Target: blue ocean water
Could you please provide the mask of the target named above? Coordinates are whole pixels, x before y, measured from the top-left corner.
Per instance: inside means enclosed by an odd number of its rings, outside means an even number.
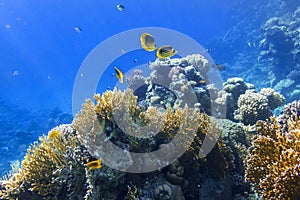
[[[238,76],[244,78],[247,82],[254,83],[257,88],[267,87],[274,87],[281,79],[272,82],[269,77],[268,65],[259,63],[258,57],[261,51],[259,43],[265,36],[262,28],[268,19],[272,17],[281,17],[294,12],[300,3],[293,0],[279,0],[262,2],[258,0],[193,0],[189,1],[177,0],[154,1],[134,0],[117,0],[107,1],[101,0],[73,1],[1,0],[0,5],[0,146],[0,175],[4,174],[15,160],[21,160],[26,152],[26,148],[40,136],[47,133],[53,127],[62,123],[70,123],[72,119],[72,95],[74,82],[80,66],[92,50],[99,44],[112,36],[128,30],[144,27],[158,27],[171,29],[183,33],[192,38],[204,47],[216,63],[226,64],[226,70],[221,72],[224,82],[228,78]],[[98,85],[96,92],[102,92],[109,88],[112,89],[117,82],[113,66],[117,66],[125,72],[138,65],[147,63],[155,60],[155,53],[146,54],[140,50],[126,54],[108,67]],[[298,63],[292,65],[283,66],[287,71],[295,69],[297,78]],[[289,103],[299,97],[299,93],[292,95],[287,94]],[[98,59],[104,59],[112,53],[108,49]],[[125,8],[122,12],[116,8],[119,3]],[[99,68],[105,66],[93,66]],[[290,93],[294,90],[289,88]]]

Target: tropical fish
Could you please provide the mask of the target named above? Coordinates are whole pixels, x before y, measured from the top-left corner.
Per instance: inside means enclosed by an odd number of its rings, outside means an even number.
[[[116,76],[120,83],[123,83],[124,80],[123,79],[124,75],[120,69],[116,67],[115,68]]]
[[[51,140],[52,140],[57,137],[60,133],[60,131],[58,130],[52,130],[52,131],[48,133],[48,139]]]
[[[156,54],[157,57],[161,59],[169,58],[170,57],[176,54],[178,52],[171,46],[162,46],[158,48]]]
[[[83,31],[82,30],[80,27],[76,26],[75,28],[74,26],[74,30],[79,33]]]
[[[94,169],[98,169],[102,167],[101,164],[102,164],[100,160],[99,159],[97,160],[91,161],[86,164],[87,168],[90,170]]]
[[[203,79],[202,79],[198,82],[201,84],[205,84],[207,82]]]
[[[143,49],[147,51],[154,51],[156,49],[156,45],[154,39],[154,38],[151,34],[147,33],[143,33],[140,37],[140,42]]]
[[[119,11],[125,11],[125,7],[123,5],[119,4],[118,3],[117,8]]]

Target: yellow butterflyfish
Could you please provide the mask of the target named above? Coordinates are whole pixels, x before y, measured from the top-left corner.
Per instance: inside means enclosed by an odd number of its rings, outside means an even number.
[[[156,49],[156,45],[154,39],[154,38],[151,34],[147,33],[143,33],[140,37],[140,42],[143,49],[147,51],[154,51]]]
[[[176,54],[177,52],[172,46],[166,45],[168,46],[161,46],[161,47],[157,49],[156,55],[159,59],[163,59],[168,58]]]
[[[124,74],[123,73],[119,68],[115,67],[114,69],[115,69],[117,79],[118,79],[120,83],[123,83],[124,82],[123,78],[124,80]]]

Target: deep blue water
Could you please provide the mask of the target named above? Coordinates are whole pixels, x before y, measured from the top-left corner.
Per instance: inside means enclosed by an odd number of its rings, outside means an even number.
[[[263,4],[258,0],[254,1],[232,0],[193,0],[189,1],[177,0],[152,1],[136,0],[114,0],[108,1],[100,0],[74,1],[52,0],[39,1],[35,0],[0,0],[0,139],[0,175],[4,172],[14,160],[22,158],[28,145],[54,126],[60,123],[70,123],[72,119],[72,96],[73,86],[77,72],[86,57],[101,42],[114,35],[127,30],[143,27],[159,27],[171,29],[185,34],[197,41],[208,51],[216,63],[223,63],[227,64],[227,70],[221,73],[224,79],[235,76],[241,76],[244,71],[249,72],[243,76],[250,82],[256,83],[256,68],[253,67],[257,61],[257,55],[259,50],[258,43],[263,37],[261,27],[270,16],[281,16],[295,9],[300,4],[295,1],[269,1]],[[121,60],[116,60],[106,71],[99,83],[97,92],[102,92],[108,87],[112,88],[118,80],[113,75],[115,65],[121,68],[125,72],[134,66],[146,63],[150,60],[154,61],[155,55],[137,51],[123,56]],[[99,59],[104,59],[111,54],[108,48]],[[125,11],[119,11],[116,7],[119,3],[125,6]],[[236,58],[239,53],[245,60]],[[261,84],[258,88],[268,86]],[[75,31],[76,27],[82,31]],[[253,66],[252,72],[248,71]]]

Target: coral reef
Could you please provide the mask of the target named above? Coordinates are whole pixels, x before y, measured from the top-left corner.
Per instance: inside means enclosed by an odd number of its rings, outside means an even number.
[[[203,56],[199,54],[194,54],[183,58],[178,58],[161,60],[157,59],[155,62],[151,62],[149,66],[151,70],[150,76],[147,78],[143,77],[140,72],[135,72],[126,79],[130,82],[129,87],[135,91],[137,88],[141,88],[134,94],[138,94],[139,100],[139,104],[146,106],[161,106],[165,108],[169,106],[173,107],[182,104],[183,107],[185,103],[191,104],[188,106],[193,107],[196,102],[202,105],[200,107],[205,113],[210,113],[211,104],[210,95],[208,90],[206,81],[208,81],[207,74],[210,65],[207,59]],[[142,96],[146,97],[146,99],[140,98]]]
[[[217,106],[218,105],[221,104],[221,105],[225,105],[226,109],[226,118],[233,120],[234,120],[234,112],[237,108],[237,102],[240,95],[245,93],[245,92],[248,88],[246,84],[242,78],[234,77],[235,78],[230,78],[224,83],[223,84],[223,88],[222,90],[218,92],[217,96],[218,96],[215,101]]]
[[[284,112],[288,114],[283,118],[288,119],[279,124],[277,118],[272,118],[270,122],[258,121],[257,126],[258,134],[249,149],[249,154],[246,159],[246,180],[250,182],[254,187],[255,191],[264,199],[300,199],[300,166],[299,162],[300,154],[300,122],[297,113],[294,113],[297,105],[299,105],[299,101],[286,107]],[[282,129],[284,124],[287,129]]]
[[[129,108],[129,113],[133,120],[138,124],[147,124],[158,119],[164,119],[160,116],[162,109],[149,106],[145,109],[137,107],[137,98],[128,91],[124,94],[120,92],[105,93],[105,100],[98,97],[96,106],[89,101],[85,105],[88,111],[84,115],[89,115],[88,121],[83,121],[76,127],[75,122],[72,126],[75,130],[74,132],[68,124],[68,130],[61,130],[61,127],[49,132],[48,137],[44,137],[37,143],[31,147],[30,162],[30,166],[34,163],[41,167],[36,169],[45,172],[45,180],[42,180],[35,176],[30,177],[30,175],[24,176],[20,182],[13,182],[14,178],[7,180],[1,184],[1,197],[5,198],[54,199],[77,199],[96,199],[100,198],[109,199],[116,199],[123,198],[125,193],[129,190],[126,186],[132,181],[129,175],[107,168],[105,165],[100,169],[89,170],[85,167],[87,162],[98,158],[91,155],[85,147],[83,136],[89,137],[89,133],[98,133],[104,127],[104,133],[112,136],[111,140],[121,139],[119,140],[127,139],[132,146],[127,148],[143,149],[146,151],[151,151],[162,146],[170,140],[175,134],[180,125],[179,121],[189,116],[199,123],[199,129],[194,143],[182,160],[189,160],[185,156],[195,159],[194,164],[203,165],[211,175],[214,168],[218,171],[216,178],[222,179],[229,168],[230,159],[224,155],[223,150],[227,152],[228,149],[218,143],[212,154],[207,157],[207,163],[203,162],[196,159],[197,151],[205,135],[209,132],[209,125],[210,121],[207,115],[198,112],[202,105],[198,105],[195,109],[194,115],[184,108],[174,109],[167,107],[165,114],[166,126],[154,141],[154,145],[146,147],[147,142],[124,136],[126,129],[121,132],[115,124],[115,118],[118,114],[115,108],[123,108],[123,102],[130,102],[125,109]],[[143,187],[145,178],[139,176],[136,184],[132,187],[144,192],[137,195],[143,199],[143,195],[159,199],[166,193],[173,199],[182,199],[186,196],[190,195],[195,197],[199,196],[200,191],[195,190],[193,195],[192,190],[186,189],[190,186],[194,187],[194,182],[190,181],[195,174],[185,173],[184,168],[190,168],[187,163],[180,165],[171,165],[162,170],[160,173],[151,173],[148,178],[153,183],[157,179],[163,180],[157,185],[153,184],[153,189],[147,191]],[[8,192],[10,183],[20,184],[18,189],[23,190],[19,193],[14,194]],[[27,169],[33,171],[24,160],[20,173],[24,173]],[[62,139],[62,143],[57,143],[64,146],[60,151],[54,141]],[[176,175],[181,181],[168,180],[167,176],[173,177]],[[221,167],[213,167],[215,158],[219,161]],[[49,156],[44,156],[49,149],[53,155],[53,159]],[[76,140],[75,148],[68,142]],[[51,168],[46,166],[45,162],[50,163]],[[190,67],[191,73],[197,73]],[[85,126],[90,123],[94,124],[94,126]],[[126,141],[124,148],[128,147]],[[205,173],[205,170],[202,171],[197,173]],[[150,94],[149,99],[154,98]],[[203,87],[207,84],[201,83]],[[112,97],[112,104],[109,103]],[[57,155],[57,151],[62,153]],[[57,160],[62,160],[61,164]],[[138,140],[139,144],[135,144]],[[82,134],[86,131],[85,135]]]
[[[79,198],[83,199],[85,192],[85,168],[84,164],[89,157],[89,155],[82,149],[78,145],[72,128],[68,125],[61,125],[48,132],[50,133],[58,131],[61,133],[55,137],[48,139],[44,136],[40,138],[40,143],[36,142],[29,148],[25,157],[22,163],[21,169],[9,179],[2,182],[1,189],[1,197],[9,199],[75,199]]]
[[[230,17],[227,24],[228,26],[225,30],[226,32],[222,35],[213,39],[207,46],[210,54],[218,63],[226,64],[227,68],[226,71],[222,72],[222,76],[226,81],[229,77],[238,76],[242,78],[246,81],[249,81],[253,83],[259,88],[265,87],[269,87],[273,77],[267,76],[270,71],[268,66],[262,63],[257,61],[260,52],[259,43],[264,37],[261,28],[263,25],[269,18],[281,16],[290,11],[298,7],[300,2],[294,1],[278,0],[274,1],[270,0],[266,0],[263,4],[257,1],[252,1],[250,6],[248,1],[239,1],[230,8]]]
[[[40,138],[40,142],[34,143],[28,150],[27,154],[23,160],[21,168],[14,174],[1,182],[1,188],[0,195],[1,199],[34,199],[38,200],[43,199],[98,199],[99,197],[109,199],[113,195],[112,188],[117,188],[118,182],[122,176],[122,173],[103,166],[100,171],[96,169],[90,170],[86,165],[87,162],[95,159],[79,143],[74,130],[70,125],[61,125],[49,131],[48,137],[44,136]],[[98,187],[98,181],[111,184],[104,184]],[[54,134],[56,137],[49,137]]]
[[[213,97],[214,106],[223,105],[226,109],[226,118],[235,121],[240,121],[247,125],[251,124],[255,124],[259,120],[263,120],[267,119],[272,115],[271,111],[279,107],[285,102],[285,98],[280,94],[271,88],[262,88],[260,92],[257,93],[253,84],[247,83],[241,78],[236,77],[230,78],[223,84],[223,90],[218,91],[212,86],[210,84],[208,88]]]
[[[297,89],[297,92],[292,92],[295,88],[299,88],[300,60],[300,32],[299,28],[300,20],[299,21],[300,6],[292,12],[287,13],[280,17],[273,17],[267,20],[263,27],[264,37],[259,43],[261,50],[259,60],[262,61],[271,69],[272,75],[274,78],[271,84],[274,87],[285,96],[287,97],[289,101],[299,99],[300,95],[299,89]]]
[[[200,193],[199,189],[197,192],[191,190],[199,180],[195,180],[194,173],[208,173],[208,177],[212,176],[215,179],[223,179],[230,169],[233,169],[233,162],[232,151],[224,143],[219,142],[205,160],[197,159],[199,149],[205,135],[210,135],[209,131],[213,130],[217,132],[220,130],[210,119],[207,115],[199,113],[198,109],[191,114],[188,108],[178,108],[174,110],[167,108],[163,116],[159,108],[149,107],[145,111],[137,106],[137,99],[129,89],[124,92],[115,90],[106,92],[101,95],[95,95],[96,105],[93,104],[91,100],[87,100],[79,114],[75,118],[73,122],[73,127],[77,131],[78,137],[82,144],[89,150],[90,154],[96,157],[101,157],[104,161],[109,162],[110,156],[119,156],[119,162],[110,164],[116,165],[127,164],[122,166],[117,166],[127,170],[133,162],[130,154],[126,153],[119,155],[110,155],[107,149],[103,152],[103,145],[98,141],[103,133],[118,146],[126,150],[134,151],[143,149],[146,152],[150,152],[158,148],[163,148],[166,142],[173,138],[176,133],[181,134],[178,130],[181,123],[184,123],[185,118],[197,122],[198,125],[196,137],[192,136],[184,137],[188,140],[193,140],[191,146],[186,148],[189,150],[179,159],[163,170],[165,173],[152,172],[145,175],[136,177],[130,174],[123,173],[124,180],[131,181],[132,187],[122,189],[127,191],[127,198],[138,198],[143,196],[154,199],[170,198],[173,199],[184,198],[183,195],[187,194],[195,199]],[[132,138],[128,133],[138,127],[127,123],[125,130],[120,129],[118,121],[118,110],[126,111],[130,115],[126,117],[122,116],[122,120],[128,117],[133,121],[139,124],[147,124],[150,120],[153,122],[158,119],[163,122],[164,126],[158,134],[149,141],[145,142],[143,138]],[[195,166],[193,173],[185,172],[184,168],[189,168]],[[169,153],[176,152],[176,149],[169,149]],[[160,161],[156,159],[155,163],[147,163],[148,166]],[[188,141],[181,141],[184,146]],[[145,182],[152,183],[147,186],[145,186]],[[186,184],[193,186],[190,188]],[[200,172],[199,165],[202,168]]]
[[[270,88],[264,88],[257,94],[254,86],[237,77],[229,79],[224,85],[224,90],[218,90],[215,85],[207,80],[207,73],[210,65],[203,56],[195,54],[182,58],[158,60],[150,64],[151,72],[150,77],[143,76],[143,72],[139,70],[134,71],[127,79],[130,87],[136,91],[129,89],[122,91],[116,89],[99,94],[94,95],[95,103],[90,99],[86,99],[81,110],[75,117],[72,124],[61,125],[49,131],[48,136],[44,136],[30,147],[19,171],[2,181],[0,187],[0,197],[5,199],[84,199],[88,200],[105,199],[230,199],[246,194],[251,197],[252,193],[249,184],[242,178],[247,168],[244,163],[251,136],[247,135],[251,130],[246,131],[244,124],[255,124],[258,119],[266,119],[271,115],[271,111],[283,103],[284,99],[281,95]],[[210,116],[213,104],[219,110],[227,106],[229,119],[221,119],[217,116]],[[202,145],[206,142],[213,145],[208,155],[201,157]],[[163,157],[151,153],[165,149]],[[296,103],[292,111],[298,113],[300,103]],[[142,159],[136,156],[139,152],[148,155]],[[233,122],[235,116],[239,115],[241,123]],[[136,169],[147,169],[142,173],[136,173]],[[291,119],[282,117],[282,124]],[[180,148],[185,149],[180,155],[176,154]],[[295,126],[284,126],[289,131]],[[284,112],[291,116],[287,107]],[[94,161],[98,161],[95,166],[91,165]],[[54,112],[55,118],[60,118]]]

